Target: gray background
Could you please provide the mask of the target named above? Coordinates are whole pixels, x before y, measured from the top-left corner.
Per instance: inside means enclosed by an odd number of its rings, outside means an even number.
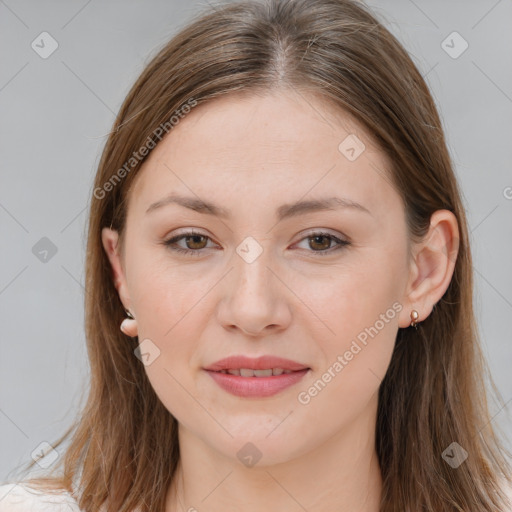
[[[1,170],[0,207],[1,264],[0,271],[1,352],[0,357],[0,480],[6,480],[10,472],[27,460],[42,441],[54,442],[67,428],[80,404],[85,402],[88,369],[83,328],[85,226],[93,178],[103,144],[123,98],[151,55],[206,2],[157,0],[145,1],[46,1],[0,0],[0,120]],[[476,283],[475,303],[486,358],[507,408],[492,404],[493,423],[511,433],[512,385],[512,348],[510,326],[512,311],[512,58],[512,0],[450,1],[372,0],[368,2],[409,51],[430,86],[441,114],[463,192],[470,225]],[[44,60],[30,45],[45,30],[58,42],[58,49]],[[441,43],[455,30],[470,44],[457,59],[447,54]],[[45,264],[33,254],[33,247],[46,236],[58,250]],[[447,39],[454,52],[461,48],[461,41]]]

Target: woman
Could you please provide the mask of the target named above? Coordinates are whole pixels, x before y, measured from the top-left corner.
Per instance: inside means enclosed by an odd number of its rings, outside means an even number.
[[[127,96],[104,149],[92,193],[86,272],[86,330],[91,369],[91,393],[62,460],[63,474],[38,481],[45,494],[35,495],[18,484],[0,503],[1,512],[17,499],[36,510],[46,500],[55,500],[52,510],[121,511],[265,510],[352,511],[512,511],[506,497],[511,469],[495,434],[486,403],[484,366],[472,304],[473,279],[466,217],[436,108],[423,78],[401,45],[360,3],[352,0],[277,1],[241,2],[213,8],[176,35],[147,66]]]

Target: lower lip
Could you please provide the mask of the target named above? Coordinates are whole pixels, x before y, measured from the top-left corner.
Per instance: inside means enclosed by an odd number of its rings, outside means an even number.
[[[263,377],[245,377],[207,370],[206,370],[218,385],[225,390],[234,395],[242,397],[263,397],[272,396],[289,387],[299,382],[310,369],[305,369],[287,374],[282,374],[277,376]]]

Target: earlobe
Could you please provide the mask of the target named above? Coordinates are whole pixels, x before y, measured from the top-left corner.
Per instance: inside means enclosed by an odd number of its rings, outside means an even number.
[[[407,301],[410,307],[405,309],[409,311],[414,308],[419,314],[418,322],[422,321],[430,315],[434,306],[442,297],[448,288],[452,278],[459,249],[459,232],[457,219],[453,213],[448,210],[437,210],[431,217],[430,227],[422,242],[415,247],[407,293]],[[404,318],[403,323],[410,322]]]

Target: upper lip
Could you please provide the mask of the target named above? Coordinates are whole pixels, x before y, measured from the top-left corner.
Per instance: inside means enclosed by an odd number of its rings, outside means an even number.
[[[306,369],[310,368],[309,367],[298,362],[276,356],[266,355],[256,358],[252,358],[241,355],[235,355],[219,360],[203,369],[205,370],[216,371],[234,369],[249,369],[260,370],[274,368],[281,368],[284,370],[296,371]]]

